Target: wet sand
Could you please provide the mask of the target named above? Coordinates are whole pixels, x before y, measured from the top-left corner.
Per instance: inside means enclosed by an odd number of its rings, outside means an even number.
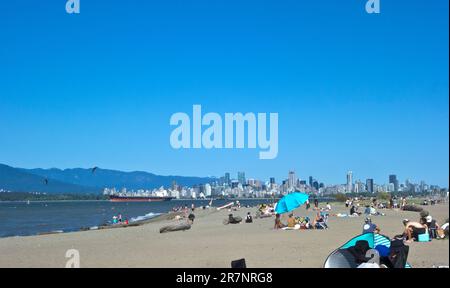
[[[80,267],[210,267],[214,268],[229,267],[232,260],[246,258],[247,267],[290,267],[294,268],[309,267],[322,267],[328,255],[337,248],[355,236],[361,233],[364,217],[350,218],[338,218],[331,215],[329,220],[330,230],[273,231],[273,218],[255,219],[253,224],[224,225],[223,221],[230,212],[217,210],[196,211],[195,223],[190,231],[159,234],[159,228],[178,221],[164,219],[148,223],[142,226],[39,236],[0,238],[0,267],[65,267],[67,260],[65,256],[68,249],[77,249],[80,254]],[[430,268],[434,266],[449,266],[449,240],[435,240],[429,243],[412,243],[408,260],[412,266]],[[387,216],[372,216],[373,222],[380,226],[383,234],[392,237],[403,232],[402,219],[418,220],[420,213],[389,210],[382,210]],[[449,204],[423,207],[441,224],[449,215]],[[233,214],[244,218],[248,211],[255,213],[257,208],[243,208]],[[296,216],[313,216],[314,212],[301,208],[295,211]],[[331,213],[348,212],[344,205],[335,205]]]

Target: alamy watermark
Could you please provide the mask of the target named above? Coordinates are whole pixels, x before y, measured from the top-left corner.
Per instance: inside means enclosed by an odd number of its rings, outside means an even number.
[[[65,257],[69,259],[67,261],[65,267],[66,268],[80,268],[80,254],[78,250],[76,249],[70,249],[66,251]]]
[[[367,13],[371,14],[376,13],[374,14],[379,14],[380,12],[380,0],[368,0],[366,3],[365,8]]]
[[[241,113],[225,113],[223,121],[221,114],[215,113],[208,113],[202,116],[202,109],[201,105],[193,105],[192,126],[191,130],[191,119],[189,115],[185,113],[176,113],[171,116],[170,121],[170,126],[177,126],[172,132],[170,136],[170,144],[175,149],[199,149],[203,148],[208,149],[245,149],[243,148],[253,149],[260,148],[259,159],[275,159],[278,154],[278,113],[257,113],[246,113],[245,115]],[[269,122],[269,127],[267,127],[267,119]],[[245,143],[247,137],[247,146]]]
[[[80,0],[67,0],[65,8],[67,13],[70,14],[79,14],[80,12]]]
[[[80,12],[80,0],[67,0],[65,8],[67,13],[70,14],[79,14]],[[365,7],[366,12],[370,14],[374,14],[372,13],[379,14],[380,12],[380,0],[367,0]]]

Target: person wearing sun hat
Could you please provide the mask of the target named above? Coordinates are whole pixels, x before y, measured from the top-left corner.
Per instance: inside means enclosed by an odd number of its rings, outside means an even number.
[[[437,225],[436,220],[433,219],[431,215],[428,215],[426,218],[426,222],[428,227],[429,233],[431,239],[436,239],[437,237],[437,231],[439,228],[438,223]]]

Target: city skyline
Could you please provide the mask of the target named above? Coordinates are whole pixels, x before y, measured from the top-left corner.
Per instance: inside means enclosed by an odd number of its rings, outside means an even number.
[[[436,183],[429,182],[425,179],[412,179],[407,177],[403,179],[403,183],[398,179],[396,174],[392,174],[386,175],[385,181],[376,181],[372,178],[368,177],[364,177],[353,179],[353,171],[347,171],[347,181],[343,181],[339,183],[332,183],[325,180],[318,180],[312,176],[302,177],[298,177],[295,171],[289,170],[286,177],[277,178],[275,177],[270,177],[267,179],[263,179],[256,177],[249,177],[245,183],[239,180],[239,176],[242,172],[245,176],[247,173],[243,171],[237,172],[237,178],[230,177],[229,182],[237,180],[241,184],[246,184],[249,180],[253,180],[262,181],[265,183],[275,183],[280,184],[284,182],[290,187],[295,183],[302,182],[307,183],[307,180],[310,180],[308,186],[314,186],[314,182],[327,186],[340,185],[345,185],[348,190],[353,190],[355,184],[360,181],[365,183],[366,186],[370,186],[373,190],[373,185],[383,185],[392,184],[393,186],[394,192],[398,192],[399,185],[408,184],[418,184],[423,183],[429,185],[438,186],[441,188],[448,189],[448,186],[442,186]],[[226,175],[230,175],[232,174],[228,172],[224,173],[225,176],[220,177],[214,176],[217,180],[222,178],[226,181]],[[348,187],[349,181],[352,183],[351,187]],[[395,179],[396,183],[392,183],[392,179]]]

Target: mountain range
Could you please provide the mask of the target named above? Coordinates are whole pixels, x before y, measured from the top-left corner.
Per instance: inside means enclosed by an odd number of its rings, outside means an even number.
[[[122,171],[97,168],[93,169],[74,168],[72,169],[40,169],[42,168],[31,169],[17,168],[2,164],[0,164],[0,189],[15,192],[65,193],[101,193],[105,187],[120,189],[124,187],[128,189],[154,189],[162,186],[169,187],[174,180],[178,185],[186,186],[190,186],[207,183],[215,180],[215,178],[201,177],[167,176],[163,176],[141,171],[126,172]]]

